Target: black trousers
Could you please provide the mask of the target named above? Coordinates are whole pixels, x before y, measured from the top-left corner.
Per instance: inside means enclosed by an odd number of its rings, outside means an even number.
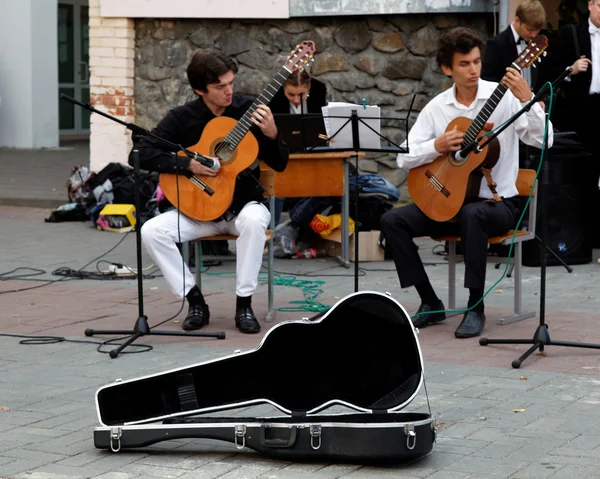
[[[484,289],[487,261],[488,237],[504,234],[515,226],[519,217],[518,198],[495,202],[478,201],[464,205],[455,218],[449,222],[437,222],[430,219],[415,204],[393,209],[382,216],[381,223],[381,230],[385,238],[386,250],[390,251],[395,263],[401,285],[404,288],[424,283],[428,278],[413,238],[425,236],[434,236],[459,235],[463,244],[465,266],[466,270],[464,284],[466,288]]]

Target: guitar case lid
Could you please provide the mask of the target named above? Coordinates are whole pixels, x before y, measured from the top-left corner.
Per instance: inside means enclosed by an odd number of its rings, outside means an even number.
[[[290,417],[313,415],[331,406],[342,405],[360,412],[379,414],[399,411],[413,400],[423,383],[423,361],[416,333],[409,316],[401,305],[388,294],[369,291],[350,294],[336,303],[332,308],[309,319],[282,322],[267,332],[258,347],[252,350],[197,364],[139,378],[116,382],[100,388],[95,395],[99,422],[106,426],[148,423],[180,416],[188,416],[258,404],[271,404]]]

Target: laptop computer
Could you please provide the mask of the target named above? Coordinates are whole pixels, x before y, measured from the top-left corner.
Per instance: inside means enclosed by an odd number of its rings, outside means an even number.
[[[299,153],[307,151],[314,147],[321,147],[328,145],[325,126],[322,116],[318,116],[310,114],[303,115],[295,114],[274,114],[275,122],[284,140],[289,147],[290,153]]]

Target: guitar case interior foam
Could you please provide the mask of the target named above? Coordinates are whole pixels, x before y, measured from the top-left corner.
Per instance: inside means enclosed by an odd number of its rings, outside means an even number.
[[[402,410],[415,398],[424,381],[422,356],[415,329],[403,307],[389,295],[376,292],[358,292],[345,297],[326,312],[309,319],[280,323],[269,330],[258,347],[253,350],[157,374],[110,384],[97,390],[96,405],[100,426],[94,429],[95,447],[115,451],[146,446],[170,439],[207,438],[232,442],[239,448],[248,447],[266,455],[285,458],[309,458],[387,460],[403,460],[423,456],[431,451],[436,437],[436,427],[431,412],[408,412]],[[224,410],[269,403],[283,414],[270,417],[221,417]],[[334,415],[324,410],[340,405],[352,411]],[[216,411],[221,411],[220,417],[209,416]]]

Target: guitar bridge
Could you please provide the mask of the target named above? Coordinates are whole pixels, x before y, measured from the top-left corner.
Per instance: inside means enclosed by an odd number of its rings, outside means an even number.
[[[427,170],[425,174],[428,178],[431,185],[437,190],[442,193],[445,197],[449,197],[450,193],[450,192],[439,180],[431,170]]]

